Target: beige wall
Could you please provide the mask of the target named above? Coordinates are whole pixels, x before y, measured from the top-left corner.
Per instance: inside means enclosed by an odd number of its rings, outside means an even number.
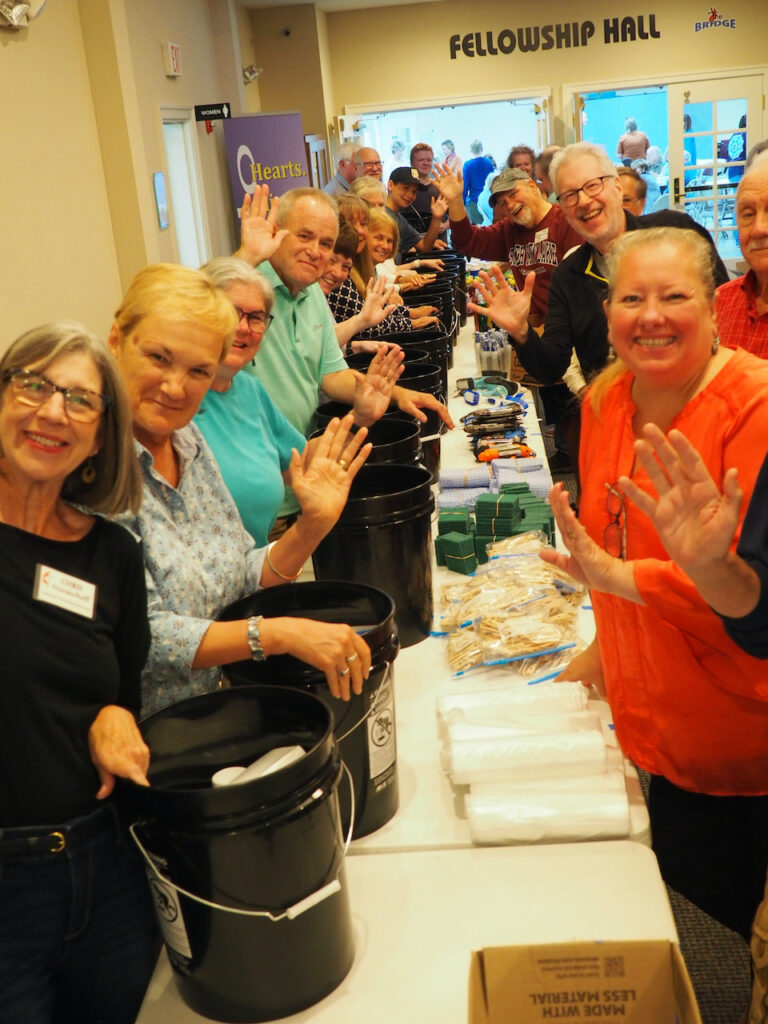
[[[657,76],[660,81],[673,74],[711,72],[716,68],[767,65],[768,4],[751,0],[730,0],[724,10],[728,18],[736,18],[736,28],[694,31],[694,23],[706,17],[710,5],[699,0],[678,0],[648,4],[634,4],[612,0],[590,0],[579,5],[559,0],[540,0],[535,5],[487,0],[447,0],[439,5],[427,4],[332,13],[326,16],[337,114],[348,104],[390,104],[415,100],[518,91],[529,86],[552,86],[556,134],[561,142],[565,127],[560,91],[564,83],[610,82]],[[499,32],[509,28],[517,35],[517,29],[576,20],[593,22],[597,31],[586,46],[520,53],[518,46],[510,55],[450,58],[449,40],[452,34]],[[646,28],[649,14],[653,12],[661,38],[609,44],[603,42],[603,19],[644,13]],[[570,128],[570,111],[565,117]]]
[[[642,11],[618,6],[617,0],[590,0],[575,12],[578,21],[593,20],[598,31],[587,47],[450,60],[449,37],[454,33],[498,31],[573,19],[575,6],[562,0],[543,0],[536,6],[479,0],[470,6],[461,0],[324,15],[311,4],[245,12],[232,0],[54,0],[26,30],[0,30],[0,77],[6,97],[0,166],[0,268],[3,273],[0,349],[27,327],[54,318],[75,317],[103,334],[128,278],[149,260],[175,258],[172,232],[158,230],[150,174],[165,167],[160,108],[227,100],[251,111],[301,110],[306,132],[325,133],[332,116],[351,104],[390,104],[451,96],[481,96],[533,86],[552,86],[556,109],[556,135],[563,136],[562,86],[712,72],[716,68],[765,67],[768,5],[750,0],[731,0],[724,14],[737,20],[737,29],[694,33],[693,22],[707,15],[701,0],[679,0],[655,8],[661,39],[609,45],[601,42],[602,18]],[[234,238],[220,122],[209,136],[201,125],[195,129],[212,252],[230,252]],[[182,45],[184,76],[174,81],[165,77],[160,44],[168,39]],[[238,59],[265,69],[256,86],[240,89]],[[764,112],[760,135],[768,134]]]
[[[162,107],[191,108],[199,104],[238,100],[236,96],[221,96],[207,0],[128,0],[125,6],[128,37],[135,73],[136,105],[147,175],[140,187],[154,205],[151,174],[166,169],[162,130]],[[234,240],[228,211],[231,204],[229,184],[223,152],[223,123],[217,121],[211,134],[207,134],[203,123],[195,124],[195,131],[212,255],[230,252]],[[147,259],[176,260],[173,229],[160,230],[156,218],[147,228]],[[161,43],[171,41],[181,46],[183,75],[177,78],[165,77]]]
[[[259,67],[254,47],[253,34],[250,13],[247,9],[237,5],[236,11],[237,15],[237,27],[243,67],[253,64]],[[258,79],[254,79],[253,81],[244,86],[245,102],[244,113],[257,113],[262,111]]]
[[[76,0],[55,0],[27,30],[0,32],[0,80],[4,97],[0,173],[0,350],[4,350],[23,330],[54,319],[75,318],[95,330],[104,331],[120,291],[111,220]]]
[[[264,69],[259,81],[262,112],[300,111],[304,133],[327,134],[327,128],[323,87],[323,73],[321,59],[322,45],[314,4],[301,4],[277,8],[255,9],[250,12],[256,64]],[[283,32],[287,29],[291,32],[287,37]]]

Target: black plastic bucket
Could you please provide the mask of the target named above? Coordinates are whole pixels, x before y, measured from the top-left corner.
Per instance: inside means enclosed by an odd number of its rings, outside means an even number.
[[[423,458],[420,425],[414,418],[404,419],[392,417],[384,417],[369,427],[366,441],[373,444],[372,450],[366,461],[368,465],[376,465],[388,463],[421,464]],[[320,437],[324,428],[312,433],[311,438]]]
[[[366,373],[375,354],[376,353],[361,352],[344,357],[349,367],[362,373]],[[414,348],[401,346],[404,352],[404,362],[408,363],[419,362],[426,362],[430,361],[430,352],[425,348]]]
[[[430,352],[429,362],[440,366],[443,393],[447,395],[448,385],[448,370],[452,355],[452,336],[441,327],[432,327],[388,336],[388,340],[395,342],[406,350],[412,347],[425,348]]]
[[[346,622],[361,633],[371,650],[371,672],[360,695],[353,694],[349,702],[334,698],[321,671],[289,655],[273,656],[263,662],[244,661],[227,666],[224,672],[232,684],[267,683],[307,690],[322,700],[333,714],[335,734],[343,761],[351,772],[354,790],[355,818],[352,838],[360,838],[379,828],[395,814],[399,804],[396,753],[394,690],[391,677],[391,667],[399,648],[393,600],[388,594],[371,586],[339,581],[298,583],[270,588],[226,607],[219,617],[226,620],[241,619],[254,615],[299,617],[328,622]],[[342,786],[339,795],[343,827],[347,829],[352,809],[346,786]]]
[[[434,505],[431,473],[423,467],[390,464],[378,466],[363,466],[353,481],[347,502],[337,523],[312,554],[315,577],[319,580],[342,579],[370,584],[383,590],[393,598],[396,606],[395,619],[401,646],[408,647],[429,636],[433,616],[430,521]]]
[[[340,402],[330,401],[320,404],[315,413],[315,420],[319,428],[324,429],[333,417],[342,418],[351,411],[351,406]],[[380,419],[394,419],[403,420],[415,424],[420,425],[420,421],[413,417],[393,407]]]
[[[443,403],[445,396],[442,367],[429,363],[406,364],[398,383],[403,387],[417,391],[431,394]],[[426,417],[426,421],[420,424],[420,433],[424,464],[437,479],[439,475],[441,452],[440,436],[447,428],[437,411],[423,407],[422,412]]]
[[[354,940],[343,866],[345,848],[337,792],[343,770],[328,708],[311,694],[277,687],[255,686],[211,693],[174,704],[142,720],[139,727],[152,753],[148,789],[126,782],[120,785],[121,800],[133,820],[132,832],[144,851],[159,922],[181,997],[194,1011],[215,1020],[245,1022],[273,1020],[308,1008],[336,988],[346,975],[354,958]],[[281,745],[299,745],[306,751],[298,761],[265,777],[238,785],[212,787],[210,778],[221,767],[246,766],[266,752]]]

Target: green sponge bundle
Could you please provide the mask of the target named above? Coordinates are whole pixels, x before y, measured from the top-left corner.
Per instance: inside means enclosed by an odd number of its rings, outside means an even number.
[[[441,556],[447,568],[465,575],[471,575],[477,568],[478,562],[475,550],[475,538],[473,533],[467,534],[456,532],[449,532],[438,536],[435,543],[437,556],[439,565]]]
[[[473,517],[471,511],[467,508],[462,507],[458,508],[444,509],[439,512],[438,521],[438,535],[442,535],[446,533],[453,532],[465,534],[470,534],[474,529]]]
[[[480,496],[477,500],[475,509],[476,525],[477,532],[483,535],[499,536],[503,537],[510,536],[517,532],[517,528],[522,518],[522,513],[518,495],[500,493]]]
[[[477,497],[474,514],[467,508],[454,508],[441,510],[438,519],[438,535],[435,539],[436,564],[466,575],[473,573],[478,565],[488,561],[487,546],[498,538],[510,537],[529,531],[542,531],[552,543],[554,539],[554,518],[548,502],[533,495],[525,481],[503,484],[499,493],[487,493]]]

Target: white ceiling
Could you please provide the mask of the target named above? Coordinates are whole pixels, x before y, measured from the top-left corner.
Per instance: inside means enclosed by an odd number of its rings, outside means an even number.
[[[397,4],[412,4],[415,0],[315,0],[315,6],[326,12],[344,11],[391,6]],[[266,8],[292,6],[296,5],[296,0],[238,0],[240,5],[247,8]],[[416,0],[416,2],[442,2],[442,0]]]

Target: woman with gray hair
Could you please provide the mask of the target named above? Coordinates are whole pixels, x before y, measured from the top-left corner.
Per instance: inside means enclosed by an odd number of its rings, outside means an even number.
[[[274,296],[270,283],[258,270],[236,257],[221,257],[213,260],[201,268],[234,305],[238,321],[232,345],[218,367],[210,389],[203,399],[194,420],[211,448],[228,489],[232,494],[246,528],[259,546],[265,545],[284,496],[284,477],[290,465],[292,448],[304,453],[307,441],[274,404],[260,380],[250,373],[239,373],[256,355],[272,318],[270,313]]]
[[[103,516],[140,507],[142,491],[141,474],[133,446],[131,412],[120,374],[106,346],[76,322],[47,323],[21,336],[0,359],[0,542],[4,555],[0,580],[0,645],[4,656],[0,690],[0,1019],[6,1024],[71,1020],[107,1024],[129,1024],[135,1019],[154,965],[154,915],[141,861],[127,838],[110,798],[118,775],[145,786],[149,755],[135,722],[140,709],[140,679],[150,643],[143,562],[140,547],[127,531]]]

